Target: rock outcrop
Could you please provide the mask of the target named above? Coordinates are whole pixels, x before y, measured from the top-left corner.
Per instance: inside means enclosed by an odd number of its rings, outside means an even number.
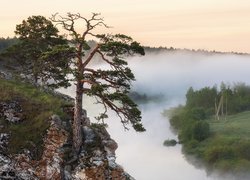
[[[22,109],[18,101],[12,101],[10,102],[0,102],[0,117],[3,117],[6,121],[14,123],[16,123],[24,119],[22,112]]]
[[[108,179],[121,180],[134,179],[126,173],[125,173],[122,167],[115,163],[115,158],[116,160],[115,151],[118,146],[116,142],[112,139],[110,137],[108,133],[105,128],[100,125],[91,126],[93,127],[83,126],[84,142],[83,147],[80,156],[80,160],[78,164],[72,173],[72,179],[82,179],[91,180],[98,179],[102,180]]]
[[[6,155],[5,149],[8,145],[8,139],[11,138],[11,134],[3,133],[0,134],[0,179],[31,180],[36,179],[45,179],[86,180],[128,180],[133,178],[125,172],[122,167],[115,163],[116,158],[115,151],[119,145],[111,138],[104,126],[97,124],[91,124],[86,114],[86,111],[83,111],[82,119],[83,121],[82,129],[83,135],[83,142],[80,154],[78,158],[72,153],[72,139],[70,121],[62,121],[59,116],[53,115],[50,120],[50,125],[43,140],[44,144],[43,152],[41,158],[38,160],[34,160],[30,154],[29,150],[25,150],[20,154],[16,154]],[[22,119],[21,112],[21,107],[16,103],[5,104],[1,103],[0,116],[11,123],[18,123],[17,118]],[[68,114],[72,114],[72,109],[67,109]]]

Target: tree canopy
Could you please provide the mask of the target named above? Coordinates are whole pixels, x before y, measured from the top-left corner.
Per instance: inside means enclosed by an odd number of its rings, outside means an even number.
[[[12,38],[8,38],[10,37],[6,38],[0,38],[0,52],[13,45],[17,43],[18,41],[18,39],[16,37]]]
[[[108,117],[108,109],[113,110],[118,116],[125,129],[128,129],[130,124],[137,131],[145,131],[141,121],[141,113],[136,104],[129,98],[128,94],[130,90],[131,83],[135,78],[126,61],[127,57],[135,54],[144,55],[144,50],[140,44],[127,35],[121,34],[96,34],[94,30],[98,27],[108,28],[100,14],[94,13],[89,19],[77,14],[68,13],[65,17],[58,14],[53,15],[49,20],[42,16],[32,16],[17,26],[15,32],[19,40],[17,44],[7,49],[5,54],[12,58],[17,60],[20,65],[21,72],[26,75],[27,78],[32,79],[37,83],[57,86],[67,86],[71,80],[76,86],[76,94],[74,111],[73,132],[73,145],[76,155],[80,152],[82,141],[82,127],[84,124],[82,117],[82,104],[84,103],[83,94],[95,97],[97,102],[103,105],[104,111],[96,118],[102,123],[104,123],[104,119]],[[90,64],[97,56],[102,62],[111,68],[106,69],[102,69],[98,67],[94,68]],[[65,35],[61,37],[57,28],[54,24],[61,25],[64,30]],[[89,43],[90,38],[96,40]]]
[[[17,25],[15,33],[19,40],[16,44],[8,48],[4,53],[5,57],[15,59],[18,64],[18,70],[22,72],[27,78],[31,79],[35,82],[38,82],[52,86],[65,86],[70,85],[65,77],[68,72],[70,63],[68,59],[72,58],[72,54],[68,53],[65,57],[65,53],[60,55],[62,56],[59,59],[47,58],[46,53],[49,51],[53,51],[54,54],[56,49],[64,50],[67,48],[68,50],[67,40],[58,34],[59,32],[57,28],[53,24],[51,21],[42,16],[30,16],[27,20],[23,20],[22,23]]]
[[[141,123],[141,113],[136,104],[127,96],[130,89],[131,81],[136,80],[132,72],[127,65],[126,57],[131,55],[138,54],[145,55],[144,50],[138,42],[134,41],[131,37],[121,34],[95,34],[94,29],[101,26],[107,28],[108,28],[100,14],[95,13],[94,12],[90,18],[86,18],[78,14],[69,13],[64,17],[57,14],[53,15],[51,19],[54,23],[60,24],[64,30],[66,30],[68,36],[75,55],[72,59],[73,65],[71,71],[74,76],[74,80],[76,83],[76,97],[73,128],[73,138],[75,151],[79,152],[82,141],[82,137],[81,126],[82,122],[81,117],[82,112],[83,94],[96,97],[97,103],[103,104],[104,110],[96,119],[104,122],[104,118],[108,118],[108,109],[113,110],[119,117],[125,129],[128,129],[128,124],[131,124],[136,131],[143,131],[145,130]],[[110,69],[92,68],[89,63],[92,62],[95,56],[98,56],[102,62],[110,66]],[[97,41],[91,46],[89,45],[87,40],[93,38]],[[77,23],[82,28],[80,32],[76,31]],[[48,58],[54,55],[48,54]]]

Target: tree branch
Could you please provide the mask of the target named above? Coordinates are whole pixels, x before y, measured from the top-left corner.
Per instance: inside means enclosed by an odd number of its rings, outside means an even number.
[[[98,50],[100,46],[100,44],[97,44],[97,45],[92,51],[82,65],[83,68],[85,68],[89,63],[92,59],[95,54]]]

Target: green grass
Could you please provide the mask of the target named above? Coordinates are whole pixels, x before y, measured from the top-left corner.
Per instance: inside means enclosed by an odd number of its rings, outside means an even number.
[[[215,133],[221,136],[226,136],[232,138],[240,138],[246,140],[250,140],[250,111],[245,111],[247,112],[244,112],[229,116],[225,119],[219,120],[210,120],[209,122],[212,133]]]
[[[250,171],[250,111],[245,111],[237,114],[231,115],[226,118],[221,118],[220,120],[216,120],[213,118],[201,120],[192,120],[192,114],[186,113],[189,111],[185,111],[185,107],[177,107],[177,108],[164,112],[163,115],[167,115],[170,119],[170,123],[175,129],[179,135],[179,139],[183,145],[183,152],[186,154],[193,155],[201,160],[206,166],[208,171],[215,170],[220,170],[221,172],[237,174]],[[209,124],[209,136],[206,138],[200,141],[193,136],[192,133],[183,133],[187,129],[191,127],[188,132],[192,132],[192,125],[197,121],[201,122],[204,121]]]
[[[63,120],[67,118],[63,111],[63,107],[70,105],[70,103],[55,95],[46,93],[40,89],[36,88],[29,84],[22,83],[15,81],[10,81],[4,80],[0,78],[0,102],[4,102],[17,101],[19,102],[23,111],[24,116],[24,120],[20,123],[15,124],[6,122],[3,118],[0,118],[0,124],[4,126],[0,131],[0,133],[5,133],[3,132],[11,133],[7,154],[20,153],[24,149],[29,149],[32,153],[34,158],[39,158],[42,152],[42,146],[43,138],[49,125],[49,119],[52,114],[56,114],[60,115]]]
[[[210,126],[210,136],[205,140],[201,142],[197,143],[192,148],[188,147],[190,143],[184,144],[188,152],[190,152],[203,160],[207,165],[211,169],[218,169],[224,172],[231,172],[236,173],[245,172],[249,172],[250,168],[250,111],[244,112],[229,116],[225,119],[217,120],[210,119],[206,120]]]

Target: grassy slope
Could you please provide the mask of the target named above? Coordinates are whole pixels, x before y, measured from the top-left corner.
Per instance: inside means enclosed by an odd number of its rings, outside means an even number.
[[[238,138],[250,140],[250,111],[246,111],[246,112],[239,113],[234,115],[228,116],[226,120],[221,120],[217,121],[213,120],[209,121],[212,132],[214,132],[221,135],[221,136],[225,136],[233,138]]]
[[[22,107],[23,113],[25,117],[24,121],[18,124],[8,123],[4,120],[0,118],[0,125],[3,125],[4,127],[0,129],[0,133],[11,133],[11,136],[8,148],[8,154],[17,153],[21,152],[24,148],[29,149],[33,153],[35,158],[38,158],[42,151],[42,140],[45,133],[49,125],[49,117],[55,113],[59,115],[63,118],[65,118],[65,114],[63,112],[62,107],[69,104],[67,102],[58,97],[53,96],[38,89],[28,84],[20,83],[13,81],[7,81],[0,78],[0,102],[18,101]]]
[[[202,159],[203,159],[209,168],[223,170],[221,171],[227,172],[229,171],[234,173],[245,172],[249,172],[250,168],[250,110],[245,112],[239,113],[234,115],[228,116],[226,120],[206,120],[210,125],[211,134],[209,138],[201,142],[190,143],[183,149],[190,153],[196,155]]]

